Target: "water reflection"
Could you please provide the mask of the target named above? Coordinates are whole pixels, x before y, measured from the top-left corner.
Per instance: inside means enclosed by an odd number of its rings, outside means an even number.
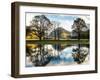
[[[26,57],[26,67],[33,66],[48,66],[61,65],[65,65],[78,64],[87,63],[89,60],[89,45],[85,44],[84,45],[82,44],[75,44],[71,45],[63,44],[27,44],[26,49],[27,54]]]

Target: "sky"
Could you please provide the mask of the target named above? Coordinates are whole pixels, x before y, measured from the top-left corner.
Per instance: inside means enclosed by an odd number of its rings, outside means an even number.
[[[67,14],[56,14],[42,13],[26,13],[26,25],[28,26],[32,23],[30,23],[34,17],[34,16],[39,15],[45,15],[51,22],[54,21],[55,21],[60,23],[59,27],[61,27],[69,31],[72,31],[72,28],[71,30],[73,23],[73,22],[77,17],[78,19],[78,17],[83,19],[83,21],[84,19],[87,24],[91,23],[88,21],[90,21],[90,17],[86,15],[73,15],[69,14],[71,15]]]

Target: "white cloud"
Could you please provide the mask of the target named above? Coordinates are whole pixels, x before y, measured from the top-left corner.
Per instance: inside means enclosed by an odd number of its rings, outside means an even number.
[[[57,20],[61,23],[60,24],[59,26],[69,31],[72,31],[72,28],[71,30],[73,23],[74,20]],[[32,21],[33,17],[37,15],[41,15],[41,13],[27,13],[26,16],[26,25],[29,26],[31,21]],[[78,18],[78,17],[83,19],[83,21],[84,19],[86,23],[90,23],[90,16],[80,16],[76,15],[78,16],[75,15],[76,18]],[[58,15],[64,17],[66,15]]]
[[[84,19],[86,23],[90,23],[90,16],[76,16],[83,19],[83,21]]]
[[[34,16],[38,15],[42,15],[38,13],[26,13],[26,25],[29,26],[30,24],[30,23],[34,17]]]
[[[61,27],[69,31],[72,31],[71,27],[72,28],[73,21],[69,20],[65,20],[67,21],[61,21],[60,27]]]

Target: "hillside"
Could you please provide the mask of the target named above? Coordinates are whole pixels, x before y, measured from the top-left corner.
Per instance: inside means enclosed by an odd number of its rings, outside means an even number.
[[[50,33],[49,37],[53,39],[58,39],[56,40],[61,39],[69,39],[70,33],[70,32],[66,30],[61,27],[59,27],[57,28]]]

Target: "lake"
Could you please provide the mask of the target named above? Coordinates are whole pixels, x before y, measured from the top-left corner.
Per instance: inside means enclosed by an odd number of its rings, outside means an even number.
[[[49,66],[55,66],[70,65],[74,65],[85,64],[89,64],[89,45],[87,44],[69,44],[71,45],[67,44],[33,44],[35,47],[30,50],[32,50],[31,55],[32,56],[26,56],[26,67],[31,67],[42,66],[46,66],[44,67]]]

